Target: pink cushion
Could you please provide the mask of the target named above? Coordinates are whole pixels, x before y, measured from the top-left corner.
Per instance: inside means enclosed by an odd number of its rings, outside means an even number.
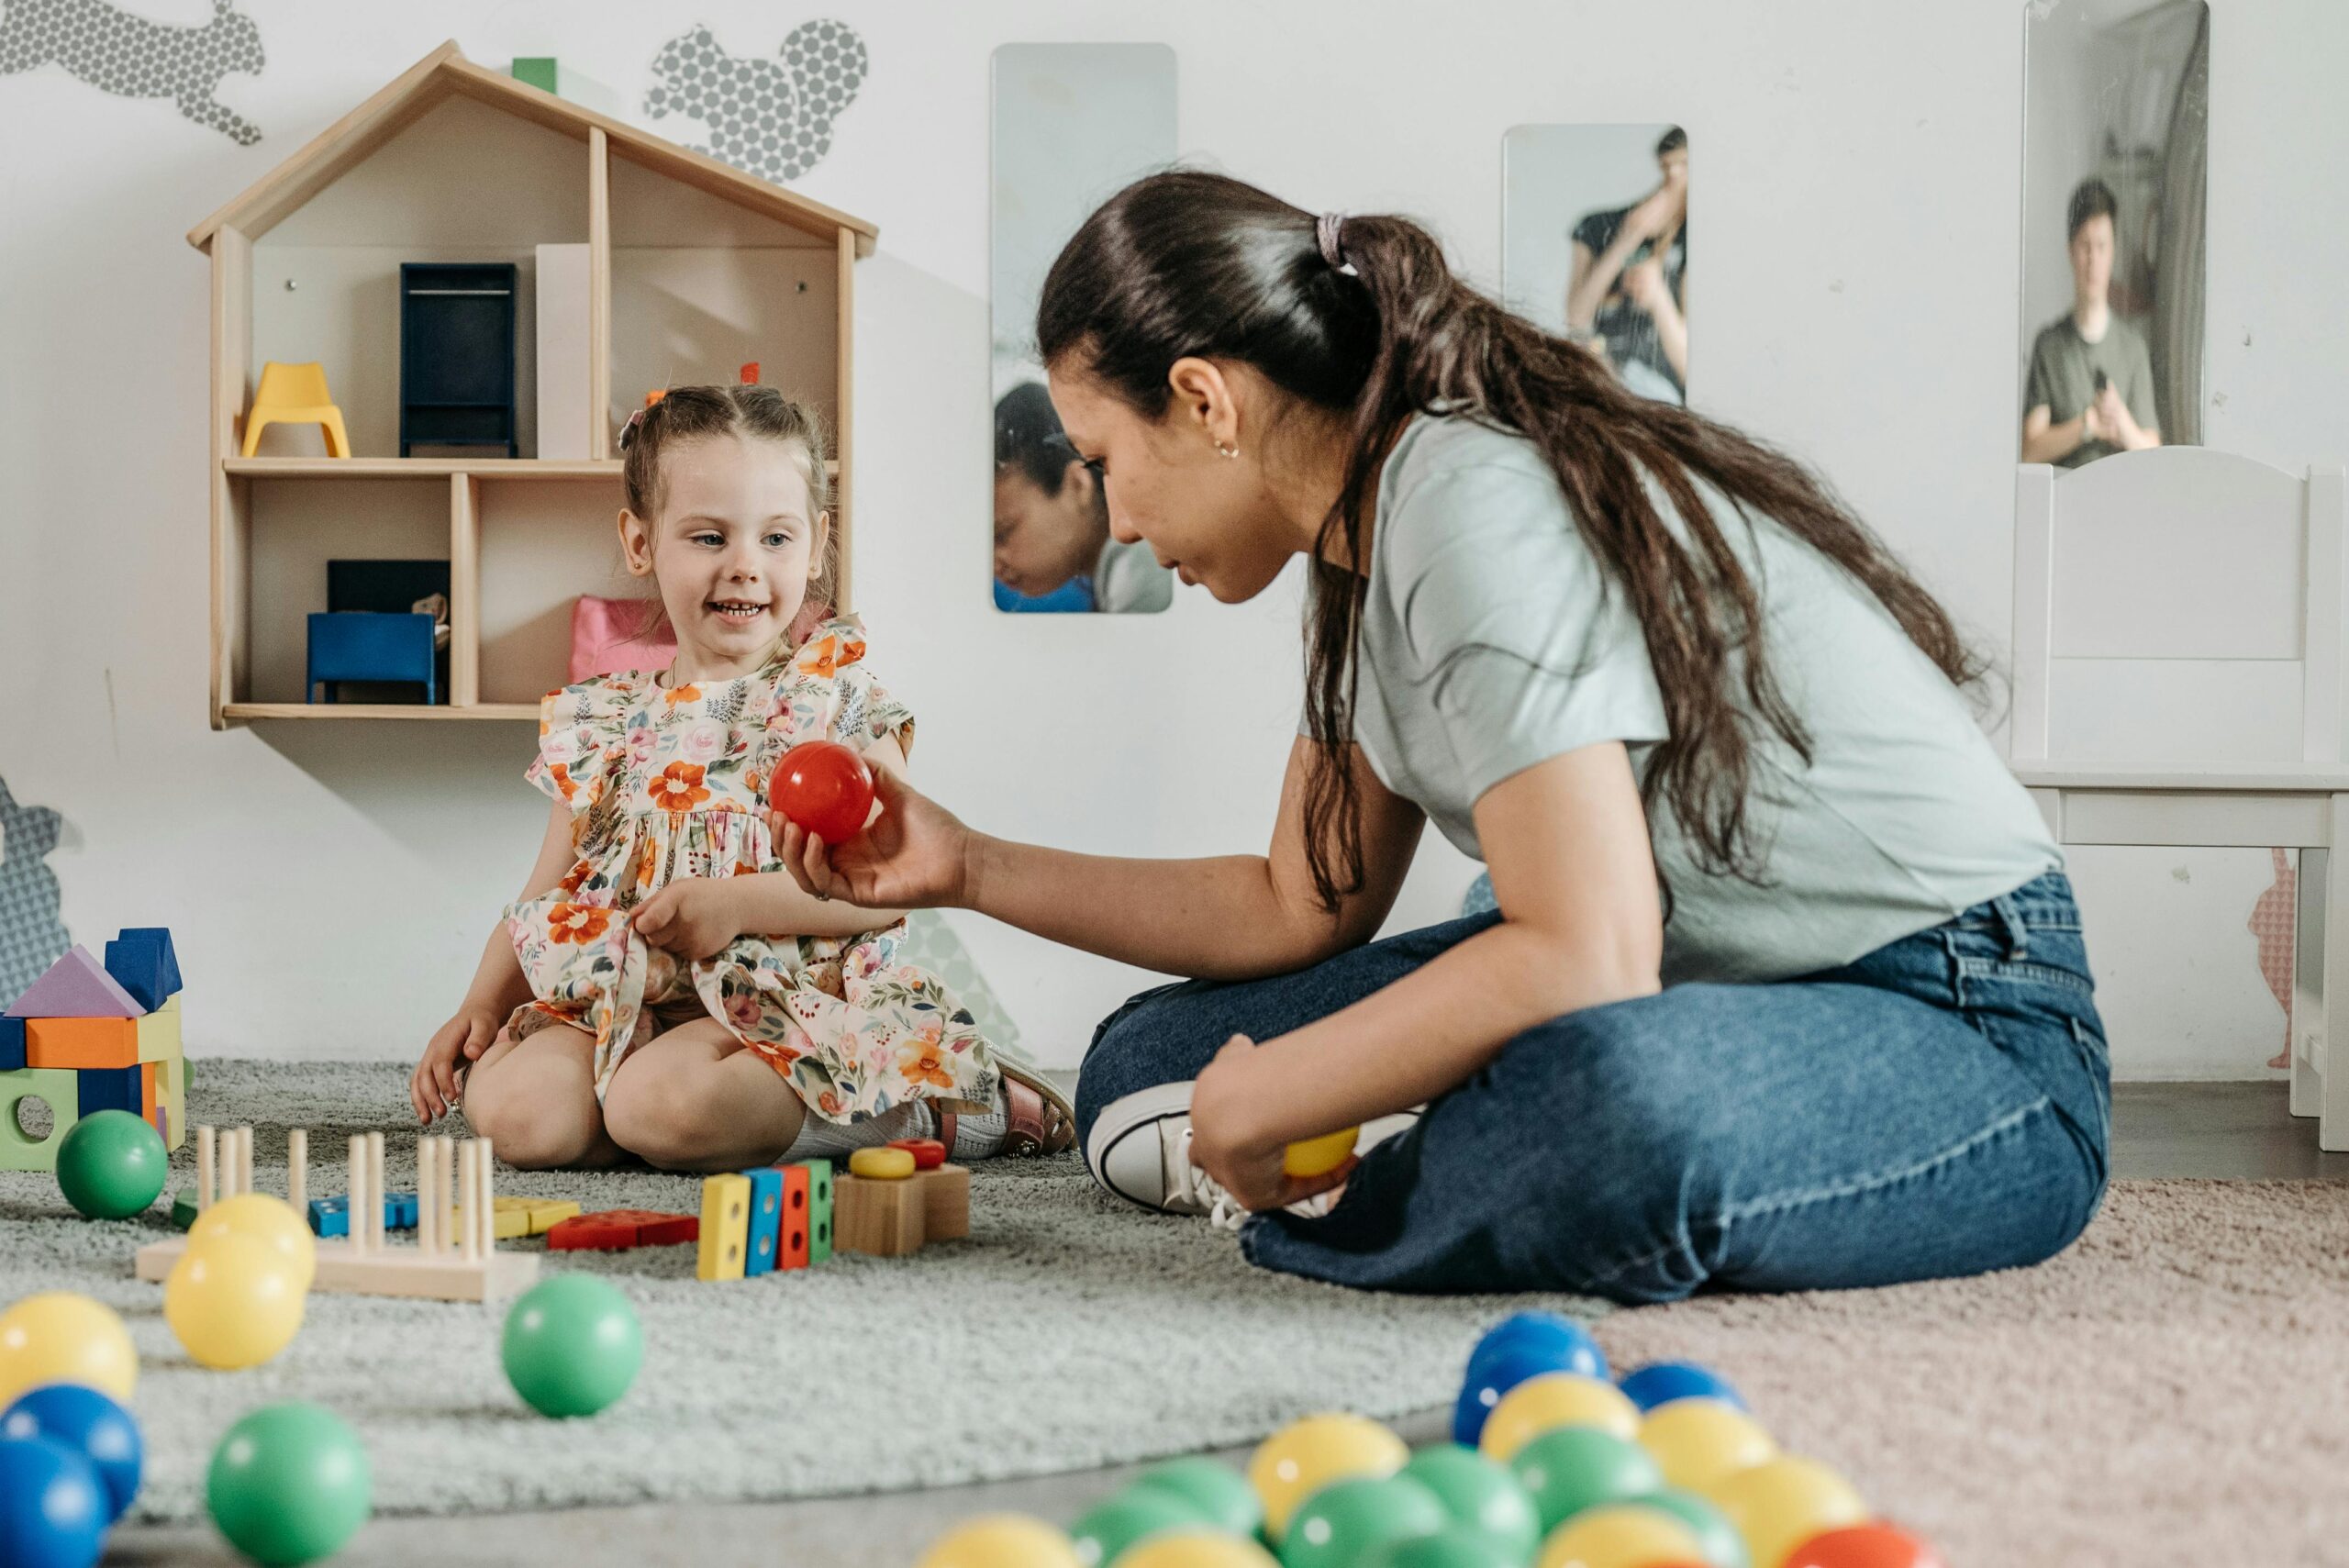
[[[657,603],[647,599],[610,599],[584,595],[574,602],[568,680],[573,684],[596,675],[666,668],[676,653],[674,639],[659,620]]]

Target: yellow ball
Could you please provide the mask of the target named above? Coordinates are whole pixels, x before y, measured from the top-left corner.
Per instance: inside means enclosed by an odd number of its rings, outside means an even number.
[[[1247,1473],[1264,1507],[1266,1537],[1277,1544],[1295,1508],[1329,1482],[1353,1476],[1385,1476],[1396,1473],[1409,1458],[1408,1447],[1390,1430],[1366,1418],[1351,1415],[1319,1415],[1300,1419],[1269,1436],[1252,1455]]]
[[[130,1402],[137,1379],[137,1353],[117,1315],[88,1296],[53,1291],[24,1297],[0,1315],[0,1407],[6,1407],[24,1391],[48,1383],[69,1382],[95,1387],[127,1405]]]
[[[211,1205],[199,1215],[188,1232],[188,1246],[192,1251],[222,1235],[241,1235],[261,1242],[294,1269],[300,1289],[307,1291],[315,1274],[315,1240],[306,1221],[287,1203],[270,1195],[252,1193],[239,1195]]]
[[[1777,1457],[1776,1442],[1750,1416],[1722,1402],[1700,1398],[1674,1401],[1653,1411],[1641,1426],[1637,1439],[1662,1468],[1669,1485],[1703,1492],[1723,1477]]]
[[[1637,1406],[1609,1383],[1572,1373],[1557,1373],[1533,1377],[1517,1385],[1502,1397],[1485,1423],[1479,1445],[1485,1456],[1505,1464],[1530,1440],[1548,1431],[1568,1427],[1594,1427],[1627,1441],[1634,1440],[1641,1423]]]
[[[1678,1519],[1660,1510],[1631,1503],[1591,1507],[1573,1515],[1548,1536],[1538,1559],[1538,1568],[1651,1568],[1653,1564],[1705,1562],[1703,1546],[1698,1536]]]
[[[966,1522],[934,1543],[919,1560],[918,1568],[1080,1568],[1079,1559],[1067,1537],[1061,1530],[1030,1517],[1008,1514],[985,1516]]]
[[[857,1149],[850,1156],[850,1173],[863,1178],[881,1180],[901,1180],[910,1178],[916,1171],[915,1156],[909,1151],[888,1147]]]
[[[1794,1549],[1819,1533],[1865,1522],[1868,1513],[1857,1491],[1839,1474],[1815,1461],[1795,1456],[1780,1456],[1721,1478],[1704,1494],[1721,1510],[1746,1542],[1753,1568],[1780,1568]]]
[[[1359,1133],[1359,1127],[1348,1127],[1336,1132],[1291,1143],[1284,1153],[1284,1172],[1289,1176],[1300,1178],[1316,1177],[1335,1170],[1353,1155]]]
[[[275,1251],[249,1236],[227,1232],[184,1251],[164,1282],[164,1317],[190,1357],[210,1368],[228,1370],[256,1365],[275,1356],[294,1337],[302,1323],[306,1296],[294,1268]]]
[[[1116,1558],[1116,1568],[1277,1568],[1276,1560],[1253,1541],[1201,1531],[1197,1533],[1179,1532],[1158,1536],[1130,1548]]]

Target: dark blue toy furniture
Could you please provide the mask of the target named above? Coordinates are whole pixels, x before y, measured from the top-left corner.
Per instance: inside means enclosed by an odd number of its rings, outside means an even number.
[[[405,458],[417,446],[504,447],[507,457],[518,456],[516,401],[517,266],[512,263],[406,263],[401,266],[401,399],[399,452]]]
[[[305,701],[310,703],[320,682],[328,684],[331,702],[333,684],[345,681],[414,682],[423,685],[425,705],[438,702],[434,618],[431,615],[355,612],[326,612],[308,615],[308,646]]]

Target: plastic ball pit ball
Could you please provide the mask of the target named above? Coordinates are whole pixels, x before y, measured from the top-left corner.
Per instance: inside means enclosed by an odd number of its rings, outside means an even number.
[[[502,1335],[502,1363],[518,1395],[542,1415],[558,1418],[591,1415],[610,1406],[627,1392],[642,1363],[643,1343],[640,1324],[628,1298],[610,1284],[590,1274],[569,1273],[544,1280],[518,1299],[508,1312]]]
[[[58,1144],[55,1170],[61,1190],[70,1205],[87,1218],[120,1219],[147,1209],[161,1192],[168,1174],[168,1156],[161,1135],[144,1119],[125,1109],[99,1110],[75,1122]]]

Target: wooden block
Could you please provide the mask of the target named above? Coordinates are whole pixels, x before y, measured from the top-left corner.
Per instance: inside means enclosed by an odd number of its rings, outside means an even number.
[[[498,1199],[494,1204],[491,1216],[493,1240],[515,1240],[532,1234],[529,1228],[529,1210],[525,1207],[508,1207],[505,1199]],[[460,1209],[452,1207],[448,1210],[447,1234],[453,1237],[459,1233]]]
[[[657,1214],[639,1220],[640,1245],[692,1244],[697,1242],[700,1231],[700,1222],[697,1217],[690,1215]]]
[[[704,1180],[696,1277],[705,1281],[736,1280],[743,1277],[751,1200],[751,1182],[740,1174],[720,1174]]]
[[[309,1224],[314,1235],[322,1238],[349,1236],[349,1209],[347,1197],[332,1197],[322,1199],[310,1199],[307,1204]]]
[[[174,1228],[184,1231],[191,1227],[200,1212],[191,1195],[183,1192],[174,1195],[171,1217]]]
[[[742,1174],[751,1185],[751,1204],[743,1273],[746,1277],[754,1277],[774,1272],[778,1267],[780,1239],[783,1220],[784,1182],[782,1172],[769,1167],[744,1171]]]
[[[891,1257],[907,1255],[919,1250],[925,1240],[926,1207],[922,1186],[909,1179],[875,1179],[849,1174],[837,1178],[834,1190],[834,1245],[838,1251]]]
[[[426,1253],[409,1246],[375,1247],[363,1253],[353,1253],[346,1240],[321,1241],[315,1246],[314,1291],[474,1302],[495,1300],[527,1288],[537,1280],[540,1260],[533,1254],[495,1251],[469,1262],[451,1252]],[[139,1280],[162,1282],[186,1249],[185,1237],[177,1237],[140,1247],[135,1255],[135,1271]]]
[[[540,1236],[562,1220],[581,1215],[582,1208],[576,1201],[530,1198],[511,1200],[521,1206],[527,1219],[527,1234]],[[510,1201],[504,1196],[495,1200],[501,1208]]]
[[[141,1074],[137,1063],[125,1067],[79,1069],[73,1073],[77,1087],[77,1107],[80,1117],[88,1118],[103,1110],[123,1110],[139,1115]]]
[[[0,1015],[0,1071],[13,1071],[24,1069],[28,1064],[26,1058],[27,1041],[26,1018]]]
[[[829,1260],[834,1247],[834,1180],[832,1167],[829,1161],[818,1159],[797,1162],[796,1168],[807,1172],[809,1209],[809,1261],[811,1265]]]
[[[77,1074],[69,1070],[28,1067],[0,1073],[0,1170],[49,1171],[54,1168],[57,1146],[79,1118]],[[34,1096],[49,1106],[53,1124],[48,1137],[37,1141],[26,1136],[17,1117],[22,1099]]]
[[[25,1020],[28,1066],[72,1069],[116,1069],[137,1064],[139,1058],[136,1019],[115,1018],[34,1018]]]
[[[384,1202],[384,1228],[387,1230],[416,1229],[418,1222],[418,1197],[415,1192],[395,1192],[385,1195]]]
[[[925,1239],[931,1241],[969,1237],[969,1168],[949,1163],[935,1170],[919,1173],[914,1180],[925,1195]]]
[[[601,1214],[584,1214],[560,1220],[544,1233],[548,1250],[625,1250],[637,1245],[638,1227],[633,1219],[611,1219]]]
[[[135,1020],[138,1060],[161,1062],[183,1054],[180,1011],[175,996],[161,1009]]]
[[[175,1051],[162,1064],[164,1070],[161,1097],[158,1109],[167,1150],[178,1150],[185,1140],[187,1129],[184,1108],[188,1070],[184,1058]]]
[[[181,988],[181,977],[170,933],[166,928],[126,928],[104,947],[104,966],[107,973],[149,1012],[156,1010]]]
[[[6,1009],[8,1015],[26,1018],[136,1018],[149,1010],[121,986],[84,948],[75,945],[54,963]]]
[[[160,1086],[159,1080],[163,1063],[151,1061],[142,1061],[139,1064],[139,1114],[153,1124],[159,1101]]]
[[[796,1165],[778,1170],[782,1186],[782,1204],[776,1265],[781,1270],[796,1270],[809,1267],[808,1173],[805,1166]]]

